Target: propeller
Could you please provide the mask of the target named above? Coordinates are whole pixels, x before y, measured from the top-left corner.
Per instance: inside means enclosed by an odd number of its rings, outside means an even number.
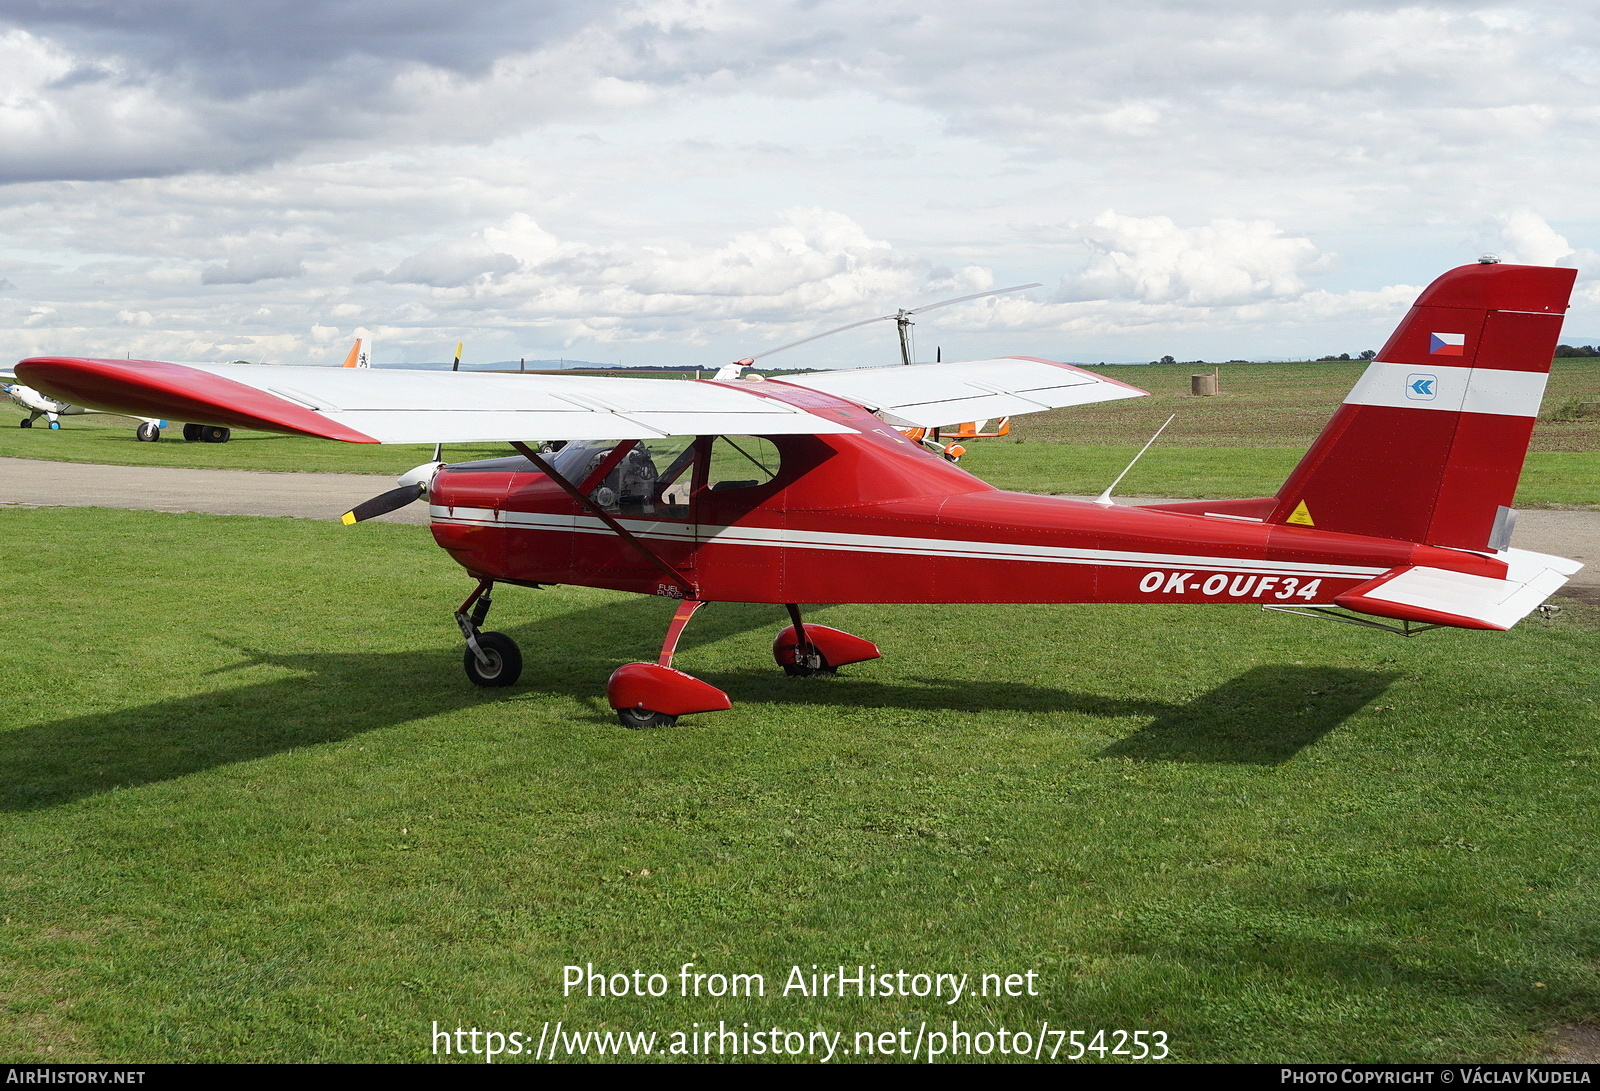
[[[436,460],[417,467],[398,478],[399,486],[363,502],[341,516],[342,523],[347,526],[398,510],[426,496],[433,476],[444,464]]]

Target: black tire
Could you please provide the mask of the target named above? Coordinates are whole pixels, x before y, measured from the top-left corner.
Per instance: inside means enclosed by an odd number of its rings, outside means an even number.
[[[159,427],[146,421],[136,427],[136,439],[143,442],[157,442],[161,437],[161,431]]]
[[[231,429],[217,426],[201,426],[201,441],[209,443],[227,443],[231,437]]]
[[[19,428],[31,428],[33,425],[33,420],[30,418],[24,418],[19,421]]]
[[[477,637],[478,646],[489,660],[488,664],[480,662],[470,646],[465,650],[463,662],[465,672],[472,683],[481,687],[503,687],[512,685],[519,679],[523,665],[522,656],[518,645],[504,633],[490,631],[479,633]]]
[[[634,730],[674,726],[678,720],[677,716],[641,709],[616,709],[619,722],[625,727]]]
[[[183,437],[186,442],[199,442],[202,438],[202,426],[191,423],[187,423],[183,425],[182,433]]]
[[[49,421],[49,428],[52,430],[59,430],[61,426],[60,425],[59,421]]]

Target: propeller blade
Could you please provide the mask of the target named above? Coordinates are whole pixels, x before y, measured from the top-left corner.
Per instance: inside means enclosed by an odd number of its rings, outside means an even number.
[[[425,485],[415,484],[402,486],[384,493],[365,501],[343,515],[340,519],[346,526],[397,510],[412,503],[423,496],[427,490]]]

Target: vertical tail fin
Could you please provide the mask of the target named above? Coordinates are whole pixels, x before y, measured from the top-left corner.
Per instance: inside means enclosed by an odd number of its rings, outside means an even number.
[[[342,365],[343,368],[366,368],[370,366],[370,344],[367,339],[357,337]]]
[[[1481,263],[1454,269],[1437,278],[1422,294],[1281,489],[1269,521],[1472,550],[1507,547],[1510,510],[1576,273],[1573,269]]]

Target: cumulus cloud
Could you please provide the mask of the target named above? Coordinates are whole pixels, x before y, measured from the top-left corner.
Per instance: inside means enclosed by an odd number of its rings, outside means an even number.
[[[1179,303],[1205,306],[1247,303],[1254,300],[1297,296],[1305,290],[1304,276],[1326,269],[1330,261],[1308,238],[1288,236],[1269,221],[1214,220],[1204,227],[1181,228],[1166,216],[1130,217],[1106,210],[1078,231],[1082,241],[1095,254],[1085,270],[1062,278],[1061,299],[1134,299],[1148,303]]]
[[[1541,0],[1502,10],[1456,5],[1205,6],[1187,0],[916,2],[657,0],[582,5],[501,0],[455,7],[414,0],[284,0],[267,5],[18,0],[0,14],[0,271],[16,282],[0,312],[19,349],[318,360],[329,346],[307,331],[357,319],[374,325],[393,360],[468,338],[514,358],[589,345],[649,344],[655,361],[756,350],[889,309],[1035,279],[1060,286],[1055,296],[1004,297],[927,314],[950,352],[1068,354],[1089,337],[1136,339],[1154,331],[1212,330],[1241,340],[1227,355],[1257,355],[1296,322],[1367,329],[1412,285],[1483,250],[1600,273],[1586,166],[1600,149],[1581,12]],[[818,343],[818,359],[844,360],[847,336]],[[1578,298],[1600,309],[1600,288]]]
[[[269,4],[197,4],[187,0],[142,0],[64,4],[41,0],[14,0],[5,6],[5,19],[15,26],[51,37],[85,52],[117,57],[144,72],[180,75],[213,94],[233,97],[294,84],[352,59],[422,63],[467,74],[480,73],[506,52],[531,48],[580,24],[592,6],[554,0],[531,4],[510,0],[486,0],[466,5],[443,5],[430,0],[277,0]]]
[[[242,170],[289,157],[322,143],[373,144],[402,131],[469,143],[604,102],[616,77],[541,55],[541,45],[560,41],[607,12],[587,5],[501,1],[448,6],[419,0],[283,0],[270,4],[195,4],[182,0],[67,5],[23,0],[0,12],[0,134],[8,149],[0,181],[154,176],[198,169]]]
[[[357,275],[360,281],[380,280],[394,284],[412,284],[443,288],[461,287],[477,281],[497,279],[521,268],[521,263],[511,255],[495,251],[479,236],[465,241],[440,241],[418,253],[408,256],[389,272],[373,271]]]
[[[1488,250],[1494,253],[1504,261],[1521,264],[1540,265],[1565,264],[1576,252],[1566,239],[1555,231],[1542,216],[1527,210],[1519,210],[1494,216],[1489,230],[1485,232]]]
[[[705,245],[632,239],[601,244],[560,238],[520,212],[463,240],[442,241],[406,258],[391,271],[362,274],[367,279],[427,288],[426,298],[410,303],[412,321],[444,324],[452,315],[481,329],[486,325],[531,330],[562,343],[589,342],[600,344],[675,342],[681,346],[702,346],[714,340],[732,341],[737,356],[817,331],[818,325],[870,316],[873,311],[928,300],[931,293],[951,285],[992,284],[992,271],[971,266],[956,273],[895,249],[847,216],[817,207],[779,212],[775,224]],[[385,342],[416,336],[408,331]],[[495,246],[516,250],[519,259]]]
[[[1225,9],[1178,0],[1051,4],[1030,0],[976,6],[955,0],[892,0],[868,6],[837,0],[778,6],[764,0],[648,0],[627,4],[492,2],[447,6],[423,0],[282,0],[276,3],[196,5],[185,0],[64,5],[35,0],[5,5],[0,53],[9,86],[0,126],[7,141],[6,178],[106,178],[199,169],[243,169],[323,146],[379,146],[401,133],[449,144],[483,142],[563,119],[614,114],[674,96],[762,92],[798,99],[847,87],[934,110],[956,131],[1050,155],[1087,160],[1112,152],[1165,164],[1176,158],[1224,171],[1324,172],[1358,166],[1399,171],[1443,157],[1465,164],[1481,153],[1559,137],[1593,145],[1592,105],[1583,50],[1569,47],[1588,33],[1578,9],[1534,0],[1515,12],[1348,2],[1278,10],[1248,4]]]
[[[202,270],[201,279],[202,284],[250,284],[265,280],[302,277],[305,273],[304,264],[297,255],[286,253],[258,252],[231,255],[224,265],[208,266]]]
[[[872,293],[905,285],[913,278],[912,264],[893,254],[889,242],[870,238],[860,225],[847,216],[819,208],[784,211],[779,227],[740,234],[711,252],[682,255],[635,254],[616,266],[608,277],[625,285],[629,291],[644,296],[717,296],[797,303],[820,311],[862,301]]]

